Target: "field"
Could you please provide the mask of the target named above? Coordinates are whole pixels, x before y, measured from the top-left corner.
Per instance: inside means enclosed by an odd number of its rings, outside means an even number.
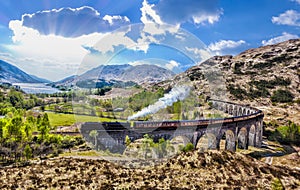
[[[103,118],[96,116],[79,115],[69,114],[65,114],[48,112],[48,113],[50,124],[52,127],[61,126],[68,126],[72,125],[77,122],[101,122],[118,121],[115,119],[107,118]],[[122,120],[117,120],[120,121]]]

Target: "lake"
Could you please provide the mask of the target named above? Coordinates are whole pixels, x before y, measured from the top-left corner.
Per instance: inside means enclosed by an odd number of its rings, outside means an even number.
[[[12,85],[19,86],[25,93],[30,94],[35,94],[40,93],[53,94],[61,91],[57,89],[50,86],[46,86],[46,84],[44,83],[15,83]]]

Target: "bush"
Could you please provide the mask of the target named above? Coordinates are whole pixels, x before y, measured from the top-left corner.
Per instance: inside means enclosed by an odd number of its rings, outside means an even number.
[[[187,143],[186,146],[182,147],[181,150],[181,151],[186,152],[188,152],[194,150],[194,145],[191,143]]]
[[[284,143],[299,143],[300,141],[300,126],[299,126],[294,123],[290,121],[288,121],[288,125],[286,126],[281,126],[277,127],[275,131],[268,135],[268,139],[271,140],[275,140]]]
[[[231,84],[227,87],[229,91],[229,92],[238,99],[241,100],[242,100],[246,97],[244,96],[247,96],[247,92],[243,89],[242,90],[239,86],[235,87],[233,87],[235,86]]]
[[[280,179],[276,178],[274,178],[271,184],[272,188],[272,190],[283,190],[284,188],[282,183]]]
[[[253,69],[259,69],[260,70],[266,68],[272,68],[270,67],[274,66],[274,64],[270,62],[262,62],[258,63],[252,66]]]
[[[26,159],[29,160],[31,157],[32,159],[32,151],[31,147],[27,144],[24,149],[24,154]]]
[[[278,102],[283,103],[292,102],[294,97],[292,93],[290,91],[286,90],[278,89],[280,90],[274,91],[274,92],[272,96],[271,97],[271,101],[274,102]]]

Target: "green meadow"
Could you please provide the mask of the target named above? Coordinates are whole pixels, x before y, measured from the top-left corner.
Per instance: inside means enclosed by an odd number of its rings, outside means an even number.
[[[125,120],[119,120],[108,118],[106,118],[95,116],[80,115],[70,114],[56,113],[48,112],[48,113],[50,124],[52,127],[61,126],[68,126],[72,125],[77,122],[104,122],[123,121]]]

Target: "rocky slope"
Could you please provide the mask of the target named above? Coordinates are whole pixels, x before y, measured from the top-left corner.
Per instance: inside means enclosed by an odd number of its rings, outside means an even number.
[[[35,76],[30,75],[26,73],[18,68],[4,61],[0,60],[0,82],[17,83],[43,83],[48,80],[39,78]]]
[[[0,170],[0,188],[3,189],[238,189],[242,188],[249,189],[297,189],[300,185],[300,171],[287,167],[271,166],[250,157],[237,153],[214,151],[202,153],[195,151],[179,155],[163,163],[153,166],[141,168],[125,168],[120,165],[123,163],[115,164],[102,160],[91,160],[68,158],[61,158],[43,161],[42,163],[34,164],[24,167],[5,168]]]
[[[156,85],[168,88],[184,81],[189,81],[194,87],[198,95],[202,95],[222,99],[248,104],[261,109],[265,112],[265,121],[275,121],[285,123],[288,119],[300,124],[300,39],[296,39],[283,42],[278,44],[266,46],[248,50],[236,56],[215,56],[200,64],[189,69],[185,72],[176,76],[173,81],[165,81]]]

